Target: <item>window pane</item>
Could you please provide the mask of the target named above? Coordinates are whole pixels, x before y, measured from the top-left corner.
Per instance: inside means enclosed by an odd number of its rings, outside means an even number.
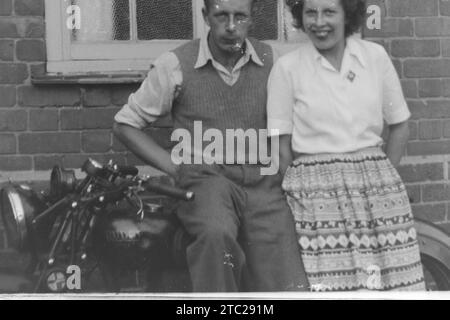
[[[72,40],[80,42],[95,42],[117,40],[130,40],[130,13],[129,0],[72,0],[72,4],[80,6],[81,14],[81,29],[74,29],[72,35]]]
[[[137,12],[137,19],[138,39],[141,40],[166,39],[193,39],[193,25],[192,0],[136,0]]]
[[[250,33],[250,36],[254,37],[260,40],[274,40],[278,39],[278,2],[273,0],[260,0],[256,5],[256,11],[254,15],[254,24]]]

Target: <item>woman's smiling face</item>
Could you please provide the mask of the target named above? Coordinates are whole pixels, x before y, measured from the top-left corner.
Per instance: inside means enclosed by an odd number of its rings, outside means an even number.
[[[340,0],[304,0],[303,15],[303,27],[306,33],[313,43],[319,52],[324,53],[332,52],[340,47],[345,47],[345,12]]]

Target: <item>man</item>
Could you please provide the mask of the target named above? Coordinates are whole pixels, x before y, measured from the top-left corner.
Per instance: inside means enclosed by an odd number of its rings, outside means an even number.
[[[130,96],[128,103],[115,117],[114,132],[125,145],[147,163],[171,175],[179,186],[196,192],[196,199],[192,202],[181,204],[177,211],[178,217],[193,241],[187,248],[187,260],[194,292],[272,291],[307,290],[307,284],[297,246],[293,219],[281,190],[281,174],[261,176],[261,164],[243,164],[220,161],[215,164],[187,164],[177,165],[171,155],[140,129],[162,116],[171,112],[175,129],[182,129],[195,136],[195,122],[201,123],[203,129],[212,129],[225,136],[227,129],[262,130],[266,128],[266,88],[268,76],[273,63],[273,55],[271,47],[247,37],[256,0],[205,0],[204,19],[210,28],[209,36],[192,41],[162,56],[155,61],[146,79],[139,90]],[[192,156],[202,154],[202,144],[200,150],[194,146]],[[245,149],[246,160],[251,156],[251,146]],[[227,149],[221,157],[226,158]]]

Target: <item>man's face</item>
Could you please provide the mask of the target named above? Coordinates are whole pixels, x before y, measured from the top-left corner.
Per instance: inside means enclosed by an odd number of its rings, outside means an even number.
[[[202,12],[206,23],[211,28],[210,35],[213,45],[218,49],[224,53],[232,54],[241,51],[252,22],[252,4],[253,0],[210,0],[209,5],[209,9]]]

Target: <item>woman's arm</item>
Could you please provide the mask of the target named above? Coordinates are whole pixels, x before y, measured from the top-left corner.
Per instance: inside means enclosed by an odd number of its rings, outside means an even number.
[[[291,164],[293,160],[293,157],[291,143],[292,136],[290,135],[283,135],[279,137],[279,170],[283,177],[287,169]]]
[[[400,123],[391,125],[389,127],[389,133],[386,144],[386,154],[393,165],[396,167],[398,166],[406,148],[409,136],[409,126],[407,121],[405,121]]]

